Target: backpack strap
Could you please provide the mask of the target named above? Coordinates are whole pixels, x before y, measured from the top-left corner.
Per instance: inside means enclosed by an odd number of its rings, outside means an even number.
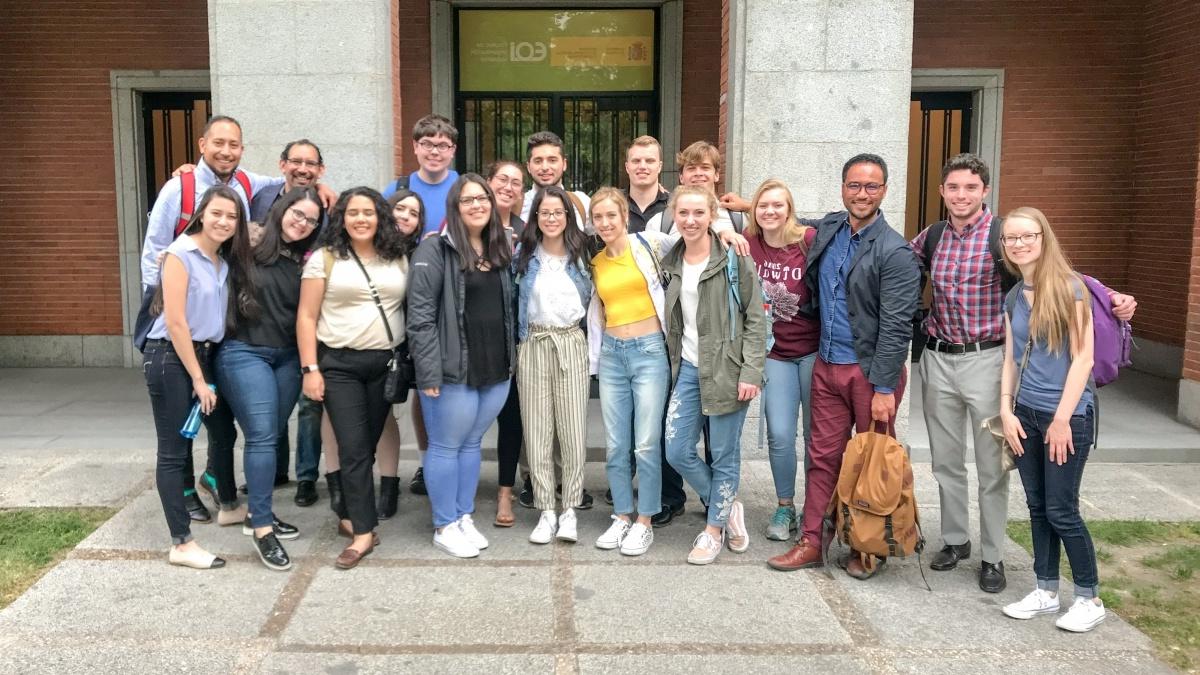
[[[323,263],[325,275],[325,283],[328,285],[335,260],[332,252],[329,247],[322,247],[323,259]]]
[[[235,171],[234,178],[240,184],[244,191],[248,204],[253,198],[253,194],[251,181],[246,173],[240,169]]]
[[[176,225],[174,233],[176,238],[185,230],[192,216],[196,201],[196,177],[194,171],[180,174],[181,184],[181,206],[179,219]]]
[[[636,238],[647,252],[651,258],[655,269],[656,274],[662,286],[666,289],[667,283],[667,279],[660,265],[658,257],[647,241],[644,238],[641,233],[635,233]]]
[[[990,224],[989,239],[989,247],[994,263],[996,272],[1000,280],[1002,293],[1007,293],[1019,283],[1020,279],[1010,271],[1004,261],[1001,239],[1002,232],[1003,218],[994,216]]]
[[[670,234],[674,227],[674,220],[672,211],[669,209],[665,209],[662,213],[662,217],[660,221],[660,226],[659,231],[664,234]]]
[[[398,177],[390,184],[383,191],[393,195],[398,189],[409,189],[409,175],[403,175]]]
[[[744,214],[737,211],[728,211],[730,216],[731,223],[736,233],[742,233],[744,229]]]
[[[934,255],[948,225],[948,221],[943,220],[935,223],[929,226],[926,237],[923,244],[923,271],[928,274],[932,272],[932,263]]]
[[[579,196],[572,191],[565,191],[568,197],[575,209],[581,220],[577,225],[582,229],[584,229],[584,224],[587,219],[587,213]]]
[[[725,273],[731,301],[727,303],[729,312],[730,334],[731,342],[736,336],[737,314],[743,312],[745,308],[742,301],[740,290],[740,273],[737,253],[729,246],[726,250],[726,260]]]

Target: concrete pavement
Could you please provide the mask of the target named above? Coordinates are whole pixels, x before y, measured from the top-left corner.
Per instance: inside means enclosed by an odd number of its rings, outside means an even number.
[[[230,560],[227,569],[203,572],[171,567],[165,563],[166,531],[152,480],[154,438],[145,391],[137,371],[0,371],[0,507],[85,504],[118,506],[121,510],[0,616],[0,672],[456,672],[694,672],[699,671],[896,672],[1170,672],[1153,657],[1149,640],[1114,615],[1092,634],[1068,635],[1054,629],[1052,617],[1016,623],[998,610],[1033,587],[1031,560],[1011,541],[1006,552],[1010,590],[993,597],[977,591],[973,566],[942,573],[925,570],[934,592],[925,591],[915,559],[890,561],[885,573],[865,583],[815,570],[784,575],[766,568],[765,559],[788,547],[760,536],[774,502],[769,466],[756,451],[746,451],[741,492],[752,534],[751,549],[740,556],[725,550],[709,568],[689,567],[683,559],[704,522],[693,494],[686,514],[657,532],[649,554],[630,560],[591,544],[608,523],[608,506],[580,513],[579,544],[536,546],[526,542],[537,512],[518,508],[516,528],[493,529],[495,463],[485,463],[476,518],[493,545],[476,561],[453,560],[432,548],[428,502],[403,490],[399,516],[379,527],[383,545],[355,571],[338,571],[331,563],[342,546],[325,499],[304,510],[292,504],[290,487],[276,491],[276,514],[302,528],[302,538],[286,544],[296,564],[289,573],[272,572],[259,565],[241,528],[195,527],[199,542]],[[1200,519],[1195,490],[1200,464],[1094,463],[1088,468],[1082,497],[1086,518]],[[915,464],[918,503],[932,551],[937,549],[937,490],[927,463]],[[602,464],[589,464],[586,485],[599,498],[605,486]],[[1015,480],[1009,510],[1015,519],[1025,514],[1019,483]],[[400,473],[410,475],[415,464],[406,458]]]

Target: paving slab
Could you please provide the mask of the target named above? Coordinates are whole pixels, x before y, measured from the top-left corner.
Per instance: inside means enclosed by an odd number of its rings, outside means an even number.
[[[551,643],[554,620],[549,567],[458,566],[453,559],[441,567],[375,567],[365,564],[349,572],[326,567],[318,570],[282,637],[283,644],[338,645],[490,645]],[[521,620],[506,608],[516,602],[520,604]]]
[[[127,638],[149,641],[165,639],[188,639],[200,635],[210,639],[240,640],[257,635],[289,575],[270,572],[258,564],[231,564],[220,570],[195,570],[167,565],[164,560],[87,560],[69,559],[59,564],[0,614],[0,631],[21,635],[78,637],[83,636]]]
[[[109,505],[117,504],[132,490],[152,473],[154,467],[145,461],[130,462],[126,461],[114,462],[75,458],[42,464],[32,471],[16,477],[0,496],[0,507],[30,506],[35,507],[59,507]],[[0,466],[0,474],[6,473]]]
[[[885,645],[913,648],[976,650],[985,649],[1031,650],[1043,648],[1048,644],[1061,645],[1063,633],[1054,626],[1055,616],[1043,616],[1027,621],[1012,620],[1001,612],[1002,605],[1018,600],[1036,586],[1032,571],[1015,571],[1008,573],[1008,589],[1000,594],[982,594],[973,575],[928,573],[932,592],[913,579],[915,570],[905,571],[904,567],[914,565],[910,560],[898,565],[889,563],[885,572],[865,582],[835,572],[834,579],[858,608]],[[1152,648],[1149,639],[1110,612],[1102,628],[1086,634],[1070,636],[1072,647],[1085,651],[1146,650]],[[1064,584],[1062,599],[1064,611],[1071,601],[1069,584]]]
[[[1028,675],[1033,672],[1042,675],[1073,675],[1079,673],[1094,675],[1158,675],[1178,672],[1144,653],[1120,654],[1106,653],[1102,655],[1083,653],[1072,649],[1070,637],[1060,632],[1063,636],[1052,642],[1048,639],[1043,647],[1050,647],[1033,656],[1013,652],[960,654],[926,658],[908,658],[904,655],[892,655],[887,661],[899,675],[960,675],[973,672],[1001,675]]]
[[[488,673],[492,675],[522,675],[553,672],[555,665],[555,655],[485,654],[424,654],[376,655],[325,653],[296,653],[276,652],[267,656],[256,672],[265,675],[282,675],[296,673],[325,673],[331,675],[391,675],[395,673],[420,673],[434,675],[459,675],[463,673]]]
[[[16,640],[0,649],[0,672],[27,675],[93,675],[97,673],[166,673],[179,672],[230,673],[235,671],[239,660],[239,649],[226,645],[210,643],[200,647],[195,640],[148,644],[144,641],[114,640],[108,637],[86,637],[72,636],[59,641],[50,641],[34,638]]]
[[[874,672],[861,658],[849,655],[816,654],[801,656],[789,656],[785,655],[765,656],[714,654],[671,653],[667,654],[626,655],[605,655],[581,654],[578,658],[579,674],[584,675],[595,673],[653,673],[657,675],[693,675],[697,673],[837,673],[841,675],[865,674]]]
[[[670,566],[634,564],[621,566],[576,566],[573,571],[576,629],[581,642],[601,644],[662,644],[685,643],[732,644],[850,644],[850,636],[843,630],[807,575],[783,576],[763,566]],[[765,630],[766,626],[788,626],[788,630]]]
[[[382,523],[377,530],[383,542],[381,547],[372,555],[382,559],[403,559],[453,562],[446,554],[432,545],[433,529],[430,506],[427,497],[406,493],[400,497],[398,516]],[[553,554],[553,545],[538,546],[528,542],[528,534],[536,525],[539,512],[514,505],[514,511],[517,521],[513,528],[498,528],[493,525],[496,503],[493,497],[476,500],[475,525],[489,541],[489,547],[482,552],[479,561],[541,561],[548,564]]]

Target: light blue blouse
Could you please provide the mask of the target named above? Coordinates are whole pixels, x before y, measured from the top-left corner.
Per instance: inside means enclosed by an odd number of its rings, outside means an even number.
[[[186,300],[186,319],[193,341],[222,341],[225,335],[225,322],[229,296],[228,263],[218,256],[216,265],[201,251],[191,236],[184,234],[177,238],[166,250],[167,255],[173,255],[183,263],[188,275],[188,284]],[[156,318],[148,334],[149,339],[170,339],[166,329],[165,312]]]

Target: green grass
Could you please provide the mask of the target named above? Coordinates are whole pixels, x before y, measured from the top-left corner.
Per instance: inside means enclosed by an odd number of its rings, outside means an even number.
[[[1096,545],[1101,586],[1100,595],[1107,607],[1144,632],[1154,641],[1160,658],[1181,670],[1191,671],[1200,666],[1200,584],[1196,581],[1200,567],[1200,522],[1112,521],[1095,521],[1086,523]],[[1012,520],[1007,527],[1009,537],[1032,553],[1032,541],[1029,522]],[[1065,581],[1071,578],[1067,561],[1062,555],[1061,575]]]
[[[37,580],[41,575],[114,513],[110,508],[75,508],[71,509],[39,508],[28,509],[0,510],[0,608],[7,606]]]

